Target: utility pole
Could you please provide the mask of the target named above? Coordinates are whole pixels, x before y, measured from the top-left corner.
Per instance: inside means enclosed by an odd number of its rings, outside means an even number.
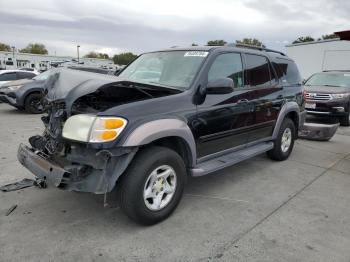
[[[79,63],[79,51],[80,45],[77,45],[77,53],[78,65]]]
[[[14,60],[14,58],[15,54],[14,56],[15,50],[15,46],[10,47],[12,48],[13,58]]]

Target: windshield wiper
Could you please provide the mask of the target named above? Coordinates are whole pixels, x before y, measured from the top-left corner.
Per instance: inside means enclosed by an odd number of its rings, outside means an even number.
[[[154,96],[146,91],[141,87],[133,83],[129,85],[131,86],[129,87],[133,87],[134,88],[140,92],[152,98],[154,98]]]
[[[326,84],[321,86],[334,87],[342,87],[338,85],[332,85]]]
[[[177,93],[181,92],[183,91],[173,86],[163,85],[157,82],[147,82],[150,83],[152,85],[154,85],[158,87],[162,87],[161,88],[173,91]]]

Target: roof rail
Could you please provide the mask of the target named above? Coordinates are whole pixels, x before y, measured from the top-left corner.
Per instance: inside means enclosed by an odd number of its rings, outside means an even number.
[[[270,52],[277,53],[281,55],[286,56],[286,54],[280,51],[275,50],[262,47],[258,46],[244,44],[236,43],[231,43],[233,44],[228,44],[228,46],[238,47],[252,49],[268,52]]]

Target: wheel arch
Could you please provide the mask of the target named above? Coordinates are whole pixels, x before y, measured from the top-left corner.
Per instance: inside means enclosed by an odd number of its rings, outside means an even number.
[[[29,88],[31,89],[27,89],[18,93],[16,93],[16,95],[18,98],[18,103],[21,105],[19,106],[24,106],[25,104],[25,102],[28,96],[32,94],[40,94],[42,92],[42,88]]]
[[[285,103],[282,108],[277,119],[275,127],[272,135],[273,139],[277,138],[278,133],[283,121],[286,117],[290,118],[293,122],[297,131],[299,130],[301,118],[300,117],[300,109],[299,105],[295,102],[294,101],[290,101],[290,102]]]
[[[194,138],[192,132],[188,126],[187,123],[179,119],[158,119],[143,124],[138,127],[131,132],[128,136],[125,141],[122,145],[124,147],[137,147],[149,145],[159,145],[167,147],[172,149],[178,153],[184,160],[187,167],[193,167],[196,163],[196,147]]]

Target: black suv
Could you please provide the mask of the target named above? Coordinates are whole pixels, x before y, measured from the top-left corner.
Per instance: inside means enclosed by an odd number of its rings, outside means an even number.
[[[306,106],[307,113],[320,116],[325,116],[338,117],[342,126],[349,126],[350,98],[350,71],[324,71],[324,72],[313,74],[305,83],[305,90]]]
[[[21,144],[18,151],[18,160],[42,181],[65,190],[106,194],[116,188],[120,205],[129,217],[142,224],[152,224],[167,218],[178,204],[182,195],[187,176],[202,176],[232,165],[265,152],[274,160],[286,160],[290,154],[299,129],[304,120],[304,100],[299,73],[294,62],[283,54],[275,51],[232,47],[197,47],[190,49],[174,49],[147,53],[140,56],[123,70],[118,77],[100,75],[66,69],[53,71],[48,81],[45,102],[47,115],[42,117],[45,127],[43,135],[29,138],[31,147]]]

